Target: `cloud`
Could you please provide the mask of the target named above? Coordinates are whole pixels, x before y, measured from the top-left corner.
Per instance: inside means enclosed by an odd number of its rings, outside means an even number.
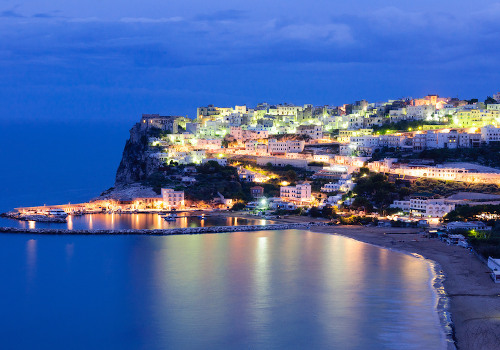
[[[206,21],[229,21],[242,20],[248,18],[246,12],[241,10],[230,9],[228,10],[223,10],[215,12],[208,14],[206,14],[195,16],[195,20]]]
[[[41,18],[50,19],[60,17],[51,13],[36,13],[31,17],[36,18]]]
[[[124,23],[172,23],[181,22],[185,19],[183,17],[179,17],[159,18],[152,18],[140,17],[136,18],[132,17],[125,17],[120,20],[120,21]]]
[[[0,17],[5,18],[21,18],[25,17],[21,14],[13,10],[5,10],[1,12],[0,13]]]
[[[500,30],[494,20],[480,21],[480,17],[500,18],[500,6],[494,5],[492,10],[460,15],[429,11],[408,11],[395,7],[383,7],[369,13],[337,14],[326,19],[255,16],[240,10],[217,11],[203,16],[183,17],[124,17],[112,20],[98,17],[66,18],[47,13],[35,14],[31,24],[29,17],[22,17],[18,24],[0,22],[0,28],[3,34],[0,43],[5,49],[0,54],[0,60],[14,64],[34,62],[52,64],[101,64],[107,60],[110,64],[128,65],[140,67],[180,67],[202,65],[220,65],[254,63],[296,62],[301,63],[325,62],[334,64],[343,63],[409,64],[428,65],[464,64],[473,60],[484,62],[493,61],[499,58],[499,44],[494,35]],[[13,11],[9,16],[20,15]],[[48,21],[35,21],[42,18]]]

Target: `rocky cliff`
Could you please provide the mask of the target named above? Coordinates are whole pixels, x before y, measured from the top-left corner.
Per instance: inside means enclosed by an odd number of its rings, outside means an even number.
[[[152,173],[158,169],[158,161],[150,156],[148,144],[148,136],[147,129],[142,129],[140,124],[138,122],[130,131],[130,138],[126,142],[121,161],[116,174],[115,183],[115,187],[119,188],[130,184],[140,182],[147,179]]]

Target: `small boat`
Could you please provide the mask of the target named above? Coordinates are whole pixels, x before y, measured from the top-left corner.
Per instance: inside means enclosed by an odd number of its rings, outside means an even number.
[[[47,215],[51,217],[66,218],[68,215],[64,210],[60,209],[50,209]]]
[[[170,221],[175,221],[177,217],[175,214],[175,216],[171,214],[163,217],[165,219],[163,220]]]

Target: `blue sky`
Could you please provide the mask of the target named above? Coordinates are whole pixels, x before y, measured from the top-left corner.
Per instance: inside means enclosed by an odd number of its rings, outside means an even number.
[[[328,0],[284,1],[143,1],[89,0],[84,2],[55,0],[49,2],[0,0],[0,166],[0,179],[5,185],[0,187],[0,210],[13,205],[74,201],[94,196],[111,185],[129,129],[142,112],[194,116],[197,106],[210,104],[229,106],[240,104],[254,105],[259,102],[281,103],[343,104],[364,98],[372,102],[407,96],[419,97],[429,93],[455,97],[482,99],[500,90],[500,1],[372,1],[365,0],[334,2]],[[48,149],[59,146],[60,159],[43,159]]]
[[[296,1],[168,1],[91,1],[81,2],[56,0],[49,2],[1,0],[0,5],[0,107],[3,112],[1,118],[40,119],[58,119],[63,118],[133,120],[143,111],[194,116],[196,106],[212,103],[219,105],[252,104],[262,101],[325,104],[340,104],[363,98],[377,100],[434,93],[452,96],[485,98],[498,90],[500,49],[500,1],[357,1],[332,3],[326,0]]]

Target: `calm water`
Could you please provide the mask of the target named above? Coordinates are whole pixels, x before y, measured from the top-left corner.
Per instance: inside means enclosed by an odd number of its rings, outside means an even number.
[[[21,221],[10,219],[0,218],[0,226],[7,227],[53,228],[76,229],[158,229],[213,226],[259,225],[269,224],[274,223],[270,220],[258,219],[250,219],[234,217],[207,217],[203,220],[197,217],[183,217],[180,213],[176,221],[167,221],[157,214],[137,213],[139,214],[91,214],[79,216],[68,216],[67,223],[54,223],[32,222]]]
[[[403,254],[382,249],[342,237],[296,230],[159,237],[135,236],[51,236],[6,234],[0,236],[0,275],[2,279],[0,290],[0,349],[276,349],[442,349],[444,343],[434,306],[434,296],[430,286],[430,271],[425,261]]]

